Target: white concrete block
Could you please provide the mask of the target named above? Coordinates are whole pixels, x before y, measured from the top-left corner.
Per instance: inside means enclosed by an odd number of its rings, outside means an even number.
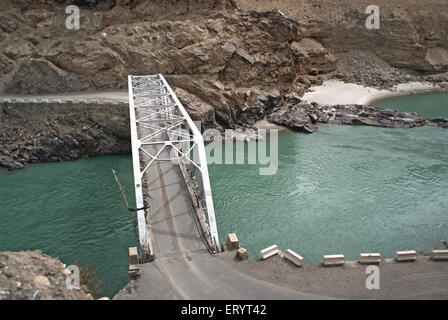
[[[15,102],[18,103],[25,103],[25,100],[23,99],[16,99]]]
[[[409,250],[405,251],[397,251],[396,254],[396,259],[398,262],[407,261],[415,261],[417,257],[417,254],[415,250]]]
[[[448,260],[448,250],[432,250],[431,258],[434,260]]]
[[[236,256],[241,260],[242,260],[248,259],[248,251],[244,248],[239,248],[237,251],[237,252]]]
[[[2,100],[4,101],[1,102],[7,103],[11,103],[11,99],[6,99],[8,98]]]
[[[338,255],[324,255],[323,258],[323,265],[326,266],[333,266],[342,265],[345,263],[344,260],[344,255],[340,254],[336,254]]]
[[[303,266],[304,258],[295,252],[290,249],[288,249],[285,253],[284,257],[288,260],[295,264],[297,267]]]
[[[136,279],[139,272],[139,266],[135,265],[129,265],[128,273],[129,275],[131,280],[135,280]]]
[[[273,245],[271,246],[266,248],[260,251],[261,259],[264,260],[265,260],[273,256],[278,254],[279,252],[278,246],[277,245]]]
[[[379,253],[361,253],[360,256],[359,262],[362,264],[379,264],[381,261],[381,254]]]
[[[137,249],[137,247],[131,247],[128,249],[129,253],[129,264],[132,265],[137,265],[139,262],[139,257]]]
[[[235,233],[230,233],[232,234],[228,234],[226,243],[227,249],[232,250],[236,250],[240,248],[239,242],[237,237]]]

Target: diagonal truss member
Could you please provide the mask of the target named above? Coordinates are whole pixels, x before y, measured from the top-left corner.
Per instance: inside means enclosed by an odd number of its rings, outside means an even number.
[[[191,195],[196,198],[196,206],[204,220],[202,225],[206,228],[205,232],[213,251],[219,252],[219,243],[210,184],[204,143],[202,135],[175,94],[163,76],[159,74],[147,76],[128,76],[131,135],[136,206],[142,209],[145,205],[145,198],[144,181],[147,170],[157,161],[172,161],[180,166],[187,184],[192,191]],[[145,214],[144,210],[137,211],[139,231],[139,238],[142,249],[142,257],[147,257],[151,254],[147,231]],[[204,221],[206,213],[208,221]]]

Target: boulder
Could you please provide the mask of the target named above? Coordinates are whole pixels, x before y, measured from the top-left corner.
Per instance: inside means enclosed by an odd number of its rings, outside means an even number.
[[[19,162],[8,156],[0,156],[0,165],[1,165],[11,170],[14,169],[21,169],[25,166],[23,164]]]

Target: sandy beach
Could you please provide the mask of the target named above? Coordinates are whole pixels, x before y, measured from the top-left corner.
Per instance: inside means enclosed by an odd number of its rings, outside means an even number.
[[[430,83],[422,82],[411,82],[397,85],[388,90],[381,90],[371,87],[367,87],[356,84],[343,82],[336,80],[329,80],[318,86],[312,87],[309,92],[306,92],[302,99],[305,102],[310,103],[315,102],[321,105],[355,104],[368,104],[376,100],[395,96],[413,94],[432,92],[436,92],[442,89],[438,86]]]

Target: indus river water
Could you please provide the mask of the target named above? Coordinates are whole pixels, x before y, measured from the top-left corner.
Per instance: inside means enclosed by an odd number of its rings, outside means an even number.
[[[441,242],[448,239],[448,130],[426,127],[410,129],[391,129],[335,125],[322,127],[314,134],[291,133],[279,136],[278,172],[272,176],[259,176],[260,165],[239,164],[227,165],[210,164],[209,169],[218,228],[222,243],[228,233],[236,232],[242,246],[248,250],[251,257],[258,258],[259,250],[275,243],[283,250],[290,248],[303,256],[306,263],[320,262],[323,254],[344,254],[347,260],[358,258],[361,252],[380,252],[385,257],[393,257],[396,250],[414,249],[421,250],[441,246]],[[38,249],[69,264],[77,260],[84,264],[96,263],[99,278],[105,280],[101,294],[112,296],[128,282],[128,247],[137,245],[126,208],[110,171],[116,169],[130,203],[134,203],[131,156],[105,156],[71,162],[31,165],[24,170],[11,172],[0,169],[0,251],[12,251]],[[437,114],[448,116],[448,98],[441,103],[437,96]],[[404,97],[408,109],[416,98]],[[381,102],[383,107],[390,107],[388,100]],[[401,100],[392,100],[394,105]]]

